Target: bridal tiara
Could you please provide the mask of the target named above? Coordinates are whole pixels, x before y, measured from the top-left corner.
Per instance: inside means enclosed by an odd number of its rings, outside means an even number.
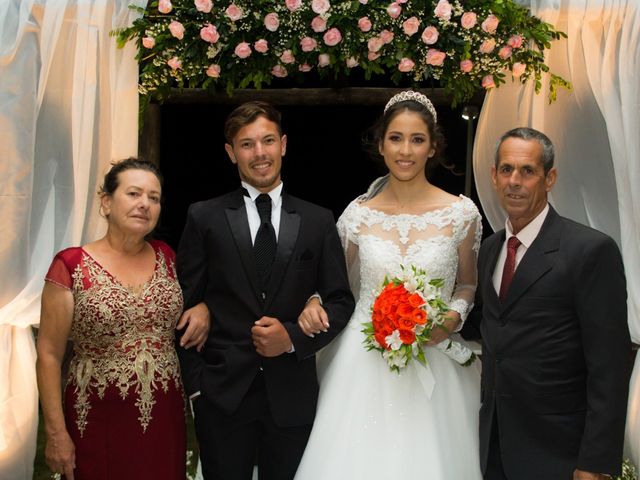
[[[423,105],[430,112],[433,117],[435,123],[437,123],[437,116],[436,111],[432,103],[427,96],[421,93],[412,90],[408,90],[399,93],[393,96],[386,104],[384,110],[384,114],[392,106],[398,103],[406,101],[414,101]]]

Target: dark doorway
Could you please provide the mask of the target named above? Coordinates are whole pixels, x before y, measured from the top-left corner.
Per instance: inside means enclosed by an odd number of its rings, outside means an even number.
[[[291,194],[331,209],[337,219],[348,203],[357,196],[365,192],[370,183],[384,172],[384,166],[369,158],[363,150],[361,139],[363,132],[372,125],[382,112],[382,105],[280,105],[273,103],[283,114],[283,128],[288,137],[288,150],[283,162],[283,180],[286,190]],[[223,124],[227,115],[236,106],[229,104],[166,103],[159,107],[159,161],[165,180],[162,216],[157,236],[176,248],[184,225],[187,208],[191,203],[220,195],[238,187],[239,181],[236,167],[229,160],[224,149]],[[456,195],[464,192],[467,123],[461,117],[461,110],[439,105],[436,109],[448,143],[445,156],[452,169],[437,168],[430,177],[433,183]],[[474,191],[471,198],[477,202]]]

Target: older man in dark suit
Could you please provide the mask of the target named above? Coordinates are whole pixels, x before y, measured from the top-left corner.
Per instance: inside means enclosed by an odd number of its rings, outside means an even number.
[[[286,151],[286,135],[282,135],[279,112],[264,102],[249,102],[232,111],[225,124],[226,152],[238,169],[243,188],[217,198],[191,205],[177,256],[178,275],[183,289],[187,321],[211,313],[211,330],[202,352],[179,348],[185,388],[193,403],[196,430],[205,480],[249,480],[257,458],[260,479],[284,480],[293,478],[307,441],[315,415],[318,390],[314,353],[330,342],[347,323],[354,308],[354,300],[349,288],[344,257],[332,212],[286,194],[280,176],[282,157]],[[296,322],[306,303],[316,292],[323,300],[324,332],[311,338],[303,334]]]
[[[615,242],[605,234],[562,217],[547,203],[547,195],[556,181],[553,146],[544,134],[530,128],[519,128],[507,132],[500,140],[492,173],[494,187],[508,216],[505,229],[494,234],[483,243],[479,256],[479,289],[483,351],[482,403],[480,417],[481,463],[486,480],[574,480],[603,479],[620,472],[628,390],[630,341],[627,324],[626,284],[621,256]]]

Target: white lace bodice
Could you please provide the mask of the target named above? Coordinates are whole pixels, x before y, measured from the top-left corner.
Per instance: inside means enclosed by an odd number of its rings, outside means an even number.
[[[338,229],[345,251],[352,290],[357,299],[356,312],[368,316],[376,293],[386,275],[400,275],[400,265],[414,265],[425,269],[431,278],[444,278],[443,299],[449,303],[450,308],[460,313],[463,322],[472,304],[477,280],[476,260],[482,234],[481,219],[477,206],[469,199],[461,195],[459,200],[446,207],[431,210],[419,215],[409,214],[392,215],[370,208],[363,204],[364,197],[357,198],[345,210],[338,221]]]

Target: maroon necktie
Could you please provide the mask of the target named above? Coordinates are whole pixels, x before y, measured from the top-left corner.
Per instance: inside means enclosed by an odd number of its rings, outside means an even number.
[[[507,257],[504,266],[500,288],[499,297],[501,301],[504,301],[507,295],[508,290],[514,275],[516,262],[516,253],[518,248],[521,244],[517,237],[513,236],[508,239],[507,246]]]

